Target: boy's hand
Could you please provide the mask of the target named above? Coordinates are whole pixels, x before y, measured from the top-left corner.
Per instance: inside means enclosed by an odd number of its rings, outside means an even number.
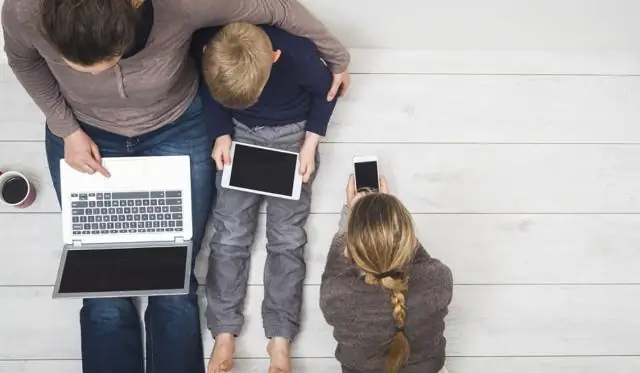
[[[300,153],[300,168],[299,173],[303,176],[302,179],[305,184],[309,181],[315,170],[315,158],[317,146],[320,140],[320,135],[311,132],[307,132],[305,140],[301,148]]]
[[[231,163],[230,152],[232,140],[230,135],[225,135],[218,137],[215,141],[213,149],[211,156],[215,163],[218,170],[222,170],[224,166]]]

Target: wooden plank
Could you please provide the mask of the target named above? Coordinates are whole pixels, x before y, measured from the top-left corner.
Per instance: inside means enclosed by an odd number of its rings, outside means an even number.
[[[605,372],[628,373],[637,373],[640,369],[640,357],[634,356],[596,356],[590,357],[581,356],[577,357],[484,357],[452,358],[448,359],[447,366],[449,373],[564,373],[600,373]]]
[[[599,283],[622,284],[640,284],[640,273],[637,269],[640,253],[636,248],[640,238],[640,215],[430,215],[416,214],[414,218],[419,236],[431,254],[449,265],[455,273],[454,281],[458,284],[590,284]],[[0,286],[42,285],[53,286],[56,276],[61,248],[59,214],[0,214],[0,225],[3,229],[3,247],[0,251]],[[310,217],[307,227],[309,242],[306,252],[307,268],[307,284],[319,285],[331,239],[335,232],[339,216],[335,214],[315,214]],[[250,284],[260,286],[263,282],[263,266],[266,256],[263,214],[253,250]],[[200,278],[206,274],[206,258],[198,264]]]
[[[581,0],[571,0],[559,2],[552,0],[527,0],[511,1],[499,0],[442,2],[437,0],[404,0],[402,6],[382,0],[354,0],[347,3],[337,0],[302,0],[304,4],[348,47],[367,48],[433,50],[498,50],[537,51],[542,50],[561,51],[638,50],[638,45],[634,35],[640,34],[640,28],[632,15],[640,13],[640,4],[632,0],[591,0],[586,7]],[[579,13],[574,9],[581,5]]]
[[[58,212],[60,211],[51,180],[46,157],[45,147],[43,143],[39,142],[0,142],[0,170],[4,171],[11,170],[18,171],[22,173],[31,181],[35,188],[37,193],[36,199],[32,205],[27,209],[17,209],[0,204],[0,213],[7,213]]]
[[[328,131],[327,141],[331,142],[486,143],[637,143],[640,139],[640,132],[635,124],[640,115],[636,99],[640,94],[640,77],[483,76],[417,75],[354,75],[351,90],[339,103]]]
[[[363,48],[350,48],[352,60],[348,70],[356,74],[446,74],[539,75],[614,75],[622,76],[635,75],[640,74],[640,52],[633,50],[603,51],[571,50],[490,50],[468,49],[454,50],[450,48],[422,50],[412,49],[401,49],[395,47],[391,49]]]
[[[3,244],[0,253],[0,286],[41,285],[53,286],[55,281],[62,248],[62,240],[60,214],[0,214],[0,224],[2,228]]]
[[[7,141],[18,140],[29,141],[44,140],[44,115],[19,83],[17,79],[7,66],[0,61],[0,106],[2,113],[0,119],[0,141]],[[4,53],[0,53],[3,57]]]
[[[81,373],[81,362],[78,360],[67,360],[63,361],[57,360],[24,360],[22,361],[0,361],[0,373],[34,373],[38,372],[57,373]],[[331,358],[296,358],[292,360],[293,366],[293,371],[297,373],[316,373],[339,372],[340,367],[336,360]],[[247,372],[268,372],[269,359],[236,359],[233,371],[242,373]]]
[[[591,355],[640,356],[640,345],[633,343],[640,328],[640,321],[636,316],[640,311],[640,285],[577,286],[456,286],[453,304],[447,322],[448,356],[516,356],[580,356]],[[1,287],[0,302],[3,306],[3,316],[0,320],[0,359],[22,360],[37,359],[77,359],[79,355],[79,329],[77,320],[80,301],[74,300],[50,300],[51,287]],[[303,330],[296,342],[293,353],[295,357],[332,357],[335,345],[331,328],[326,325],[318,307],[318,286],[307,286],[305,290]],[[247,301],[246,324],[237,349],[238,357],[265,358],[265,342],[260,319],[261,287],[250,287]],[[205,351],[211,351],[211,338],[205,331]]]
[[[302,0],[304,4],[349,48],[457,50],[509,50],[526,51],[549,50],[589,51],[638,50],[635,37],[640,31],[633,15],[640,13],[640,8],[635,0],[591,0],[586,7],[580,0],[558,2],[553,0],[522,0],[518,1],[486,0],[481,4],[473,0],[459,0],[452,4],[435,0],[405,0],[401,7],[382,0],[359,0],[346,3],[335,0]],[[0,48],[4,44],[0,37]],[[580,5],[580,12],[574,11]],[[385,27],[379,27],[384,21]]]
[[[320,148],[322,168],[314,186],[313,213],[338,213],[342,207],[346,177],[352,171],[352,158],[357,155],[375,154],[379,157],[381,173],[386,174],[392,191],[402,198],[412,213],[640,213],[640,162],[640,147],[624,145],[498,145],[476,144],[457,145],[447,144],[323,144]],[[0,143],[0,169],[15,169],[23,171],[34,179],[40,191],[39,197],[32,207],[22,212],[55,212],[59,210],[50,184],[43,146],[39,143]],[[0,212],[20,212],[2,205]]]
[[[632,50],[606,51],[548,50],[454,50],[420,50],[412,49],[348,48],[352,58],[348,70],[353,74],[455,74],[466,75],[470,74],[491,75],[554,75],[619,76],[640,75],[640,51]],[[0,79],[12,74],[7,65],[6,55],[0,52]]]
[[[636,373],[640,368],[640,357],[510,357],[506,358],[486,357],[473,357],[467,358],[453,357],[448,359],[447,366],[449,373],[517,373],[598,373],[605,372],[628,373]],[[0,373],[81,373],[81,362],[77,360],[22,360],[20,361],[0,361]],[[333,358],[295,358],[293,362],[294,372],[303,373],[322,373],[339,371],[339,364]],[[267,372],[268,364],[268,359],[236,359],[236,370],[240,372]]]
[[[335,0],[302,0],[304,4],[348,47],[393,49],[510,50],[636,50],[637,45],[635,37],[640,31],[633,15],[640,13],[640,6],[633,0],[601,0],[591,1],[576,12],[576,7],[584,4],[579,0],[558,2],[553,0],[523,0],[514,2],[501,0],[486,0],[481,4],[473,0],[460,0],[452,4],[434,0],[405,0],[402,7],[382,0],[356,0],[346,3]],[[367,9],[366,17],[361,10]],[[385,22],[385,27],[380,27],[381,22]],[[407,13],[407,8],[415,11]]]
[[[640,132],[635,124],[640,116],[640,110],[635,99],[640,96],[640,77],[478,76],[420,75],[366,75],[353,75],[350,91],[339,103],[328,131],[327,142],[355,142],[504,143],[640,143]],[[0,99],[5,109],[0,120],[0,140],[37,141],[44,139],[44,118],[12,74],[0,82]]]

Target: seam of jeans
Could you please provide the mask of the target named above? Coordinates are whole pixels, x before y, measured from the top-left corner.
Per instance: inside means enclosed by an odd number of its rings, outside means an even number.
[[[154,373],[155,368],[154,357],[154,352],[153,344],[154,339],[153,334],[153,328],[151,327],[153,324],[153,307],[147,307],[148,317],[147,323],[145,326],[146,330],[148,330],[148,339],[146,342],[147,354],[149,357],[146,368],[146,372]]]

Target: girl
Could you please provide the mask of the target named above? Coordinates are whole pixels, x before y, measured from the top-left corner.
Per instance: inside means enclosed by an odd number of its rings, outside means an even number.
[[[385,180],[380,180],[380,192],[356,192],[352,176],[347,186],[347,202],[343,212],[339,230],[332,242],[321,284],[320,306],[327,322],[334,327],[334,336],[338,343],[335,356],[341,364],[343,373],[433,373],[444,372],[445,352],[444,321],[452,296],[452,275],[449,268],[429,255],[417,240],[411,215],[404,205],[395,197],[389,194]]]

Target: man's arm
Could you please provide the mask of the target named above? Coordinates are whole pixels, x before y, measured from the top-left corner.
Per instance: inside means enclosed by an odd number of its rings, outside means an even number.
[[[295,64],[296,74],[300,85],[306,90],[311,93],[311,101],[305,128],[307,131],[315,133],[323,137],[326,135],[327,127],[336,105],[338,99],[337,97],[330,101],[326,101],[326,92],[330,89],[333,77],[327,67],[319,57],[314,45],[308,40],[293,36],[286,35],[297,39],[290,44],[297,46],[291,50],[290,55]]]
[[[76,131],[80,127],[70,108],[61,93],[57,82],[43,58],[25,35],[26,30],[22,29],[21,19],[13,13],[13,2],[5,1],[2,10],[2,22],[5,50],[9,65],[21,84],[46,117],[47,124],[52,132],[56,135],[63,138]]]
[[[189,0],[185,1],[187,7],[195,29],[207,26],[212,26],[224,24],[235,21],[243,21],[255,24],[270,24],[296,35],[308,38],[314,42],[322,57],[328,64],[332,72],[338,74],[346,71],[350,60],[350,56],[346,48],[328,31],[326,27],[309,12],[305,7],[295,0]]]

